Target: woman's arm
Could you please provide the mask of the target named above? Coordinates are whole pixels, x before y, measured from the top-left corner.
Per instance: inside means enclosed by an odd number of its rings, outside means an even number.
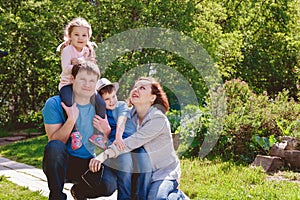
[[[99,168],[100,169],[99,163],[103,163],[107,158],[114,158],[123,153],[129,152],[137,148],[142,146],[147,143],[156,138],[161,134],[166,132],[169,131],[169,127],[168,129],[169,124],[168,120],[165,115],[161,112],[154,112],[150,114],[148,118],[136,132],[124,140],[126,146],[125,150],[121,151],[113,144],[106,150],[102,153],[93,159],[90,163],[90,169],[96,170]]]
[[[137,131],[137,132],[132,135],[124,140],[127,147],[133,150],[147,143],[156,138],[161,134],[167,131],[168,122],[166,118],[163,114],[152,114],[150,118],[145,121]]]
[[[114,151],[115,156],[117,156],[122,153],[129,152],[139,147],[140,147],[156,138],[161,134],[170,131],[168,127],[169,127],[169,123],[168,120],[164,114],[160,112],[154,112],[150,114],[149,113],[148,118],[147,118],[136,132],[124,140],[126,147],[123,151],[118,150],[114,144],[109,147]]]

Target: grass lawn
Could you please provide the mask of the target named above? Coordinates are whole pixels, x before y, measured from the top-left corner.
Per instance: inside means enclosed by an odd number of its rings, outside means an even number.
[[[47,200],[48,198],[38,193],[40,192],[33,192],[26,188],[21,186],[16,185],[6,179],[5,177],[1,176],[0,177],[0,199],[3,200],[43,200]]]
[[[253,168],[248,166],[238,165],[233,162],[223,162],[219,160],[209,161],[211,160],[187,159],[181,159],[181,163],[182,175],[180,187],[191,199],[243,199],[292,199],[290,200],[300,199],[300,184],[289,181],[266,181],[267,174],[263,172],[262,168]],[[21,162],[41,168],[43,149],[47,141],[46,136],[39,136],[39,137],[17,142],[12,144],[0,147],[0,154],[4,157],[9,158],[16,161]],[[7,193],[15,193],[15,190],[22,191],[22,188],[10,187],[5,187],[3,190],[1,185],[0,194]],[[297,173],[287,172],[287,178],[295,179]],[[28,194],[33,196],[24,197],[21,196],[17,199],[34,199],[33,194]],[[9,184],[10,183],[2,178],[0,184]]]

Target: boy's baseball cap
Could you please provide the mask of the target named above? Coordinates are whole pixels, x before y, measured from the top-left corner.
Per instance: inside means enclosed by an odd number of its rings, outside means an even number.
[[[99,91],[103,88],[109,85],[115,86],[114,87],[117,92],[119,88],[119,84],[116,82],[113,83],[106,78],[102,78],[98,81],[97,86],[97,91]]]

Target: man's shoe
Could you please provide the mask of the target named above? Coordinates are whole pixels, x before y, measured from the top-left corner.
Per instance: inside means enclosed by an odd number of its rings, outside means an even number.
[[[75,200],[86,200],[88,199],[83,196],[79,194],[78,193],[76,190],[77,187],[78,189],[78,185],[74,184],[71,188],[71,194],[74,199]]]

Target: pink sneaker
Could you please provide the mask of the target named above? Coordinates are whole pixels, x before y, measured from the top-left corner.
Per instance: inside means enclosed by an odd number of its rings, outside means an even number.
[[[89,141],[100,148],[104,150],[106,150],[106,146],[107,138],[104,136],[100,134],[96,134],[92,135],[89,139]]]
[[[79,149],[82,145],[82,138],[81,134],[77,131],[76,132],[72,132],[70,138],[71,136],[72,141],[71,142],[71,146],[72,150],[74,150]]]

